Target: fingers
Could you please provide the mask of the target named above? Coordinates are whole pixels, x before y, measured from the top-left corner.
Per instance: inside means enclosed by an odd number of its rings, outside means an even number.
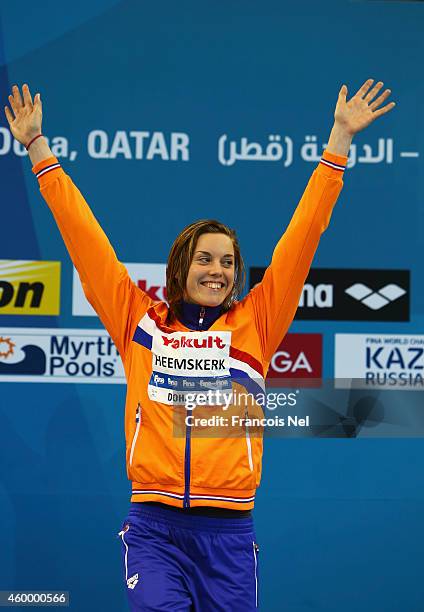
[[[28,108],[32,109],[33,105],[32,97],[29,88],[27,84],[24,84],[22,87],[23,97],[24,101],[24,105],[30,107]]]
[[[395,103],[393,102],[390,103],[378,110],[373,113],[375,118],[380,117],[380,116],[385,114],[391,110],[395,107]]]
[[[363,98],[367,93],[371,87],[374,82],[374,80],[372,79],[368,79],[361,87],[357,92],[355,95],[360,97]]]
[[[344,102],[346,102],[347,92],[348,94],[347,86],[343,84],[339,92],[339,99],[343,101]]]
[[[384,83],[380,81],[375,86],[370,89],[368,93],[364,96],[364,100],[369,104],[375,97],[379,92],[383,86],[385,84]]]
[[[8,98],[9,102],[15,116],[16,117],[19,111],[14,98],[12,95],[9,95]]]
[[[14,119],[10,110],[7,106],[4,108],[5,112],[6,118],[9,124],[9,126],[12,124]]]
[[[391,90],[390,89],[386,89],[375,101],[370,104],[369,103],[369,108],[374,111],[375,110],[387,99],[391,92]]]
[[[23,105],[23,103],[20,91],[16,84],[12,88],[12,92],[16,106],[18,107],[16,108],[21,108]]]
[[[22,87],[23,99],[22,99],[20,91],[17,85],[12,86],[12,95],[8,95],[8,99],[11,107],[13,111],[14,117],[8,108],[6,112],[6,106],[5,108],[5,113],[7,118],[11,117],[13,121],[17,116],[20,110],[26,108],[32,111],[33,107],[33,103],[31,94],[28,85],[25,83]],[[38,93],[38,101],[41,106],[41,101]]]

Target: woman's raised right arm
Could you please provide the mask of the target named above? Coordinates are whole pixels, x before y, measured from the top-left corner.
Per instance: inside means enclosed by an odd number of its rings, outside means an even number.
[[[33,102],[28,86],[24,85],[22,89],[22,96],[17,86],[13,86],[13,95],[9,96],[10,109],[5,106],[5,113],[13,136],[26,147],[33,165],[33,171],[39,180],[41,192],[53,214],[70,256],[79,274],[85,294],[110,334],[123,358],[138,321],[152,304],[151,299],[133,284],[124,265],[119,262],[109,241],[80,192],[53,155],[44,137],[40,136],[42,121],[42,107],[40,95],[36,94]]]
[[[32,142],[28,152],[33,165],[34,166],[40,162],[53,156],[53,155],[44,137],[40,137],[33,141],[33,139],[41,134],[42,116],[42,104],[40,95],[38,92],[33,100],[28,85],[24,84],[22,88],[23,97],[21,95],[19,89],[15,84],[12,88],[12,94],[8,98],[12,111],[6,106],[5,113],[13,137],[26,147]]]

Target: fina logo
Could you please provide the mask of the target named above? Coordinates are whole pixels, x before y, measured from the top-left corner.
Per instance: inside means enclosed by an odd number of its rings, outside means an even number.
[[[379,310],[406,294],[406,291],[397,285],[393,284],[389,284],[374,292],[367,286],[361,283],[356,283],[345,290],[345,292],[353,298],[373,310]]]

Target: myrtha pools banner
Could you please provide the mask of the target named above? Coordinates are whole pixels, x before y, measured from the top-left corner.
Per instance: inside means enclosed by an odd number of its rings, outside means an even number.
[[[21,328],[0,328],[0,381],[17,382],[55,382],[112,383],[126,383],[122,363],[116,348],[106,331],[100,330]]]

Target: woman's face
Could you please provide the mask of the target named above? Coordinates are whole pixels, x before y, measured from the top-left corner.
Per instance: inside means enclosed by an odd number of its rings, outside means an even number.
[[[188,273],[184,297],[186,301],[204,306],[219,306],[233,290],[235,270],[235,260],[233,243],[230,237],[224,234],[216,233],[205,233],[200,236],[197,242],[191,264]]]

